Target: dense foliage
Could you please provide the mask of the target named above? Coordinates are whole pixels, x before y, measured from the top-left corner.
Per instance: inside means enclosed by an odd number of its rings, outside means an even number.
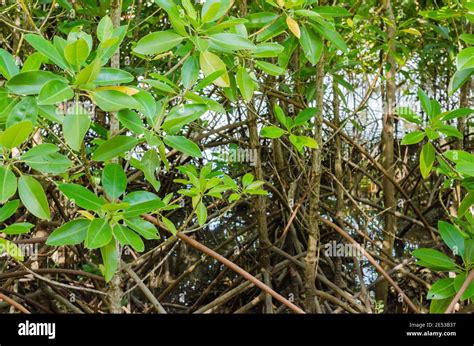
[[[474,36],[471,32],[474,4],[468,2],[392,1],[240,0],[182,0],[38,1],[21,0],[0,6],[0,246],[5,256],[0,259],[0,297],[12,297],[0,309],[41,312],[274,312],[349,313],[470,311],[474,292],[474,158],[470,136],[470,89],[474,65]],[[35,303],[38,295],[48,298]]]

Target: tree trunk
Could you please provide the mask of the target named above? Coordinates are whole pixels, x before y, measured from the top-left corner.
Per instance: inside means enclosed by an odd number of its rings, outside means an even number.
[[[385,74],[385,97],[382,98],[383,102],[383,128],[382,133],[383,155],[383,167],[393,178],[394,174],[394,114],[396,83],[395,79],[396,71],[396,64],[394,54],[396,48],[395,43],[396,30],[395,25],[395,20],[390,0],[383,0],[382,4],[385,16],[390,21],[391,25],[386,25],[388,50],[386,62],[389,68]],[[385,211],[384,218],[384,231],[382,235],[383,242],[382,246],[383,252],[390,255],[392,253],[396,231],[396,221],[395,216],[391,213]],[[383,197],[385,209],[390,209],[394,211],[396,207],[395,192],[395,188],[388,177],[384,175],[383,182]],[[387,281],[383,280],[375,287],[376,301],[382,301],[386,307],[388,292],[388,285]],[[381,266],[386,270],[390,269],[385,263]]]
[[[319,256],[318,245],[320,232],[317,217],[319,214],[320,188],[320,183],[322,171],[321,163],[322,145],[322,130],[323,116],[324,94],[324,76],[325,54],[324,51],[316,67],[316,113],[314,127],[314,139],[318,144],[318,148],[312,150],[312,163],[309,178],[310,185],[309,212],[309,226],[308,235],[307,254],[305,258],[305,307],[307,312],[312,313],[320,312],[318,308],[315,282]]]

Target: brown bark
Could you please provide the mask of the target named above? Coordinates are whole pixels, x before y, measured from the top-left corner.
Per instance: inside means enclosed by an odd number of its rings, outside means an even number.
[[[383,0],[382,4],[385,15],[392,24],[386,25],[388,45],[387,57],[386,61],[389,67],[385,75],[385,94],[383,98],[383,127],[382,134],[383,156],[383,167],[393,179],[394,177],[394,114],[396,83],[395,79],[396,71],[396,63],[394,53],[396,48],[395,43],[396,30],[395,25],[395,20],[390,0]],[[396,231],[396,217],[391,213],[386,212],[384,215],[384,228],[382,248],[383,252],[387,254],[391,254],[393,249]],[[396,190],[390,178],[384,175],[383,182],[383,197],[385,209],[395,210],[396,206],[395,193]],[[382,281],[376,287],[376,301],[382,301],[386,307],[388,292],[388,285],[387,281]]]

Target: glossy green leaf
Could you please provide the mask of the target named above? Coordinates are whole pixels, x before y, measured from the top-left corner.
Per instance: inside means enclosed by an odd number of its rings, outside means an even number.
[[[87,232],[86,236],[85,243],[86,248],[90,249],[94,249],[99,248],[108,244],[113,238],[112,233],[112,229],[107,221],[103,219],[95,219],[90,222]]]
[[[14,57],[4,49],[0,48],[0,74],[4,76],[7,80],[11,79],[14,76],[19,73],[19,70]]]
[[[453,252],[453,254],[462,256],[464,253],[464,238],[461,232],[453,225],[447,222],[439,220],[438,223],[438,229],[442,239],[445,243]]]
[[[256,87],[256,83],[255,82],[247,71],[245,67],[239,67],[237,71],[236,77],[236,81],[243,98],[246,102],[250,102],[252,100],[254,92]]]
[[[47,220],[51,218],[48,201],[46,195],[42,186],[36,179],[30,176],[23,175],[19,178],[18,183],[18,190],[20,198],[23,204],[29,212],[39,218]]]
[[[99,73],[93,83],[99,86],[103,86],[116,85],[124,83],[129,83],[134,80],[134,76],[128,72],[120,69],[107,67],[102,67]]]
[[[17,189],[17,182],[16,177],[11,171],[11,170],[5,167],[0,167],[0,203],[5,203],[8,199],[14,195]]]
[[[183,136],[177,136],[167,135],[163,140],[167,145],[187,155],[194,157],[200,158],[202,157],[202,153],[198,145],[192,141]]]
[[[133,148],[138,144],[139,140],[133,137],[119,135],[114,137],[113,137],[100,145],[95,151],[92,156],[93,161],[105,161],[116,157]]]
[[[454,260],[438,250],[426,248],[422,248],[414,251],[412,253],[413,256],[417,257],[420,261],[417,262],[417,264],[422,265],[435,270],[454,270],[456,267]]]
[[[0,206],[0,222],[2,222],[10,218],[17,210],[19,206],[20,202],[18,199],[17,199],[6,202],[1,208]],[[1,169],[0,171],[0,180],[1,178]],[[15,179],[15,183],[16,185],[16,181]]]
[[[26,121],[30,121],[35,126],[37,122],[38,108],[35,97],[23,97],[13,108],[10,112],[6,122],[6,127],[14,126],[14,124]]]
[[[270,75],[277,76],[282,75],[285,73],[285,69],[274,64],[269,63],[264,61],[256,61],[255,63],[258,68]]]
[[[109,112],[118,111],[122,109],[133,109],[139,107],[137,101],[131,96],[119,91],[115,90],[103,90],[99,91],[95,91],[90,93],[91,99],[96,103],[98,107],[105,111]]]
[[[111,239],[107,244],[100,248],[101,254],[103,261],[103,272],[105,281],[108,282],[112,279],[119,266],[120,262],[120,256],[115,239]]]
[[[65,79],[51,72],[39,70],[40,71],[33,71],[23,72],[16,75],[9,80],[6,84],[7,88],[13,93],[21,95],[33,95],[38,94],[43,86],[48,82],[52,80],[60,80],[64,82],[68,82]]]
[[[201,69],[206,77],[211,75],[213,73],[219,71],[225,71],[222,75],[213,81],[214,84],[221,87],[230,87],[230,81],[225,63],[216,55],[208,51],[200,52],[200,58],[199,60]]]
[[[60,67],[65,70],[69,70],[69,65],[61,55],[53,44],[42,37],[38,35],[34,34],[25,34],[25,40],[34,48],[48,58],[54,63]]]
[[[102,185],[105,191],[110,198],[115,199],[121,196],[125,192],[127,185],[127,177],[121,165],[115,163],[112,163],[105,165],[102,174]]]
[[[454,296],[456,292],[454,286],[454,279],[452,278],[444,278],[446,279],[441,279],[434,283],[430,289],[427,294],[427,299],[431,300],[432,299],[442,299]]]
[[[90,220],[80,218],[68,222],[64,224],[60,227],[54,230],[49,236],[47,240],[46,244],[52,246],[56,246],[73,245],[82,243],[86,238],[87,232],[91,222]]]
[[[433,146],[430,142],[427,142],[423,147],[420,156],[420,169],[422,177],[425,179],[428,177],[432,169],[435,158],[435,150]]]
[[[425,133],[421,131],[416,130],[405,135],[402,140],[401,143],[403,145],[409,145],[418,143],[422,141],[425,137]]]
[[[310,27],[303,25],[301,29],[301,35],[300,40],[303,51],[305,56],[308,60],[314,67],[317,63],[321,57],[323,50],[323,44],[322,40],[319,35],[316,34]]]
[[[267,126],[263,127],[260,133],[260,136],[268,138],[278,138],[282,136],[282,135],[286,133],[286,131],[278,127],[274,126]]]
[[[157,232],[158,232],[155,226],[151,223],[142,219],[139,217],[134,217],[132,218],[127,218],[125,221],[128,227],[132,228],[134,230],[138,233],[144,238],[148,240],[156,239],[160,238]]]
[[[237,34],[229,33],[220,33],[209,36],[209,42],[211,48],[218,49],[226,51],[243,50],[252,50],[257,47],[249,40],[245,37]]]
[[[89,54],[89,47],[87,43],[84,39],[80,38],[79,39],[67,45],[64,50],[64,55],[67,62],[72,66],[74,66],[77,71],[79,70],[86,60]]]
[[[75,151],[80,151],[83,141],[84,137],[88,130],[90,126],[91,122],[90,118],[86,111],[80,106],[74,106],[72,111],[64,117],[62,128],[65,141],[68,146]]]
[[[131,245],[133,249],[139,252],[143,252],[145,248],[143,240],[141,239],[139,235],[130,229],[124,226],[118,224],[113,227],[113,233],[120,244],[124,246],[127,245]]]
[[[145,55],[149,55],[158,54],[168,51],[178,45],[185,38],[171,30],[167,30],[169,31],[154,32],[147,35],[140,39],[134,49],[134,52]]]
[[[89,210],[96,211],[100,210],[101,206],[105,204],[105,201],[96,196],[96,195],[85,187],[77,184],[68,183],[59,185],[59,188],[61,192],[78,206],[85,209]]]
[[[38,96],[38,105],[51,105],[59,103],[59,102],[71,99],[74,95],[73,91],[68,84],[60,80],[51,80],[45,84],[41,89]]]

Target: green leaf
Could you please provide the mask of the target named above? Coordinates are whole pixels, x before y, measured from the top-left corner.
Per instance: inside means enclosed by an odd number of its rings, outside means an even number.
[[[99,248],[106,245],[111,241],[112,237],[112,229],[107,221],[103,219],[95,219],[90,222],[89,228],[88,226],[85,242],[85,247],[89,249],[94,249]]]
[[[468,68],[470,69],[459,70],[461,71],[456,71],[450,81],[448,89],[449,93],[450,96],[469,80],[474,72],[474,68]]]
[[[75,67],[76,71],[80,70],[81,67],[86,60],[89,54],[89,47],[86,41],[82,38],[81,38],[67,45],[64,50],[64,54],[65,58],[69,64]]]
[[[2,222],[8,219],[15,213],[18,208],[20,201],[17,199],[5,203],[1,208],[0,206],[0,222]],[[16,181],[15,179],[15,183],[16,185]],[[1,172],[0,175],[1,177]]]
[[[289,125],[288,120],[284,113],[282,109],[279,105],[275,104],[274,105],[274,112],[275,116],[280,123],[286,128],[289,129]]]
[[[47,220],[51,218],[48,201],[46,195],[42,186],[36,179],[30,176],[22,175],[18,181],[18,190],[21,201],[29,212],[39,218]]]
[[[450,120],[456,119],[462,117],[466,117],[474,112],[474,110],[473,109],[465,108],[460,108],[455,110],[454,110],[443,113],[441,120],[445,121]]]
[[[421,124],[422,124],[422,120],[414,111],[407,107],[398,107],[395,109],[395,113],[399,116],[408,121],[412,123]]]
[[[52,80],[59,80],[67,82],[65,79],[51,72],[39,70],[40,71],[33,71],[23,72],[16,75],[9,80],[6,84],[7,88],[13,93],[21,95],[33,95],[38,94],[43,86],[48,82]]]
[[[292,127],[298,126],[303,124],[308,121],[313,117],[315,117],[317,112],[317,108],[313,107],[308,107],[310,108],[307,108],[298,113],[298,114],[294,120],[294,123]]]
[[[120,260],[120,255],[118,251],[117,246],[115,239],[111,239],[106,245],[100,248],[101,254],[103,261],[103,272],[105,281],[108,282],[112,279],[119,266]]]
[[[34,34],[25,34],[25,39],[30,45],[49,59],[64,70],[69,70],[68,64],[58,51],[55,46],[41,36]]]
[[[249,40],[245,37],[237,34],[227,33],[220,33],[209,36],[210,47],[216,49],[220,49],[225,51],[246,50],[252,50],[257,47]]]
[[[339,17],[352,16],[352,14],[347,10],[341,7],[337,6],[315,6],[313,9],[314,12],[324,17]]]
[[[299,135],[298,137],[298,141],[304,146],[315,149],[319,147],[318,144],[313,138],[306,136]]]
[[[118,111],[117,117],[122,125],[136,134],[143,134],[145,130],[142,121],[140,117],[135,111],[126,109],[125,109]]]
[[[203,74],[207,77],[215,72],[220,71],[225,71],[222,75],[213,81],[214,84],[221,87],[230,87],[230,80],[227,71],[225,63],[216,55],[208,51],[200,52],[200,66]]]
[[[103,86],[116,85],[124,83],[129,83],[134,80],[134,76],[128,72],[120,69],[107,67],[102,67],[99,73],[93,83],[99,86]]]
[[[410,133],[406,134],[403,138],[401,142],[402,145],[409,145],[418,143],[422,141],[425,137],[425,133],[423,131],[419,131],[417,130]]]
[[[32,158],[36,156],[41,156],[55,153],[59,151],[59,149],[56,145],[49,143],[44,143],[35,146],[30,149],[20,157],[24,160]]]
[[[53,154],[38,155],[28,158],[24,160],[27,165],[34,169],[44,173],[58,174],[63,173],[71,166],[72,162],[65,156],[58,153],[51,153]]]
[[[231,0],[207,0],[204,4],[201,13],[201,22],[204,23],[214,22],[223,16],[227,11],[232,4]]]
[[[113,35],[114,30],[112,21],[109,16],[104,16],[100,21],[97,27],[97,38],[98,38],[100,42],[104,42],[112,37]]]
[[[463,258],[466,263],[470,265],[474,263],[474,239],[468,239],[466,240],[465,241],[465,247],[464,254]]]
[[[454,280],[454,287],[457,293],[460,290],[463,284],[466,279],[466,273],[460,273],[462,274],[458,274]],[[461,297],[461,301],[471,298],[474,296],[474,281],[472,281],[468,286],[464,293],[463,293]]]
[[[124,218],[133,218],[140,215],[150,212],[154,212],[159,209],[165,206],[164,202],[160,198],[154,194],[150,192],[144,191],[135,191],[128,194],[124,197],[123,202],[131,204],[124,214]]]
[[[33,224],[29,223],[15,223],[5,228],[0,230],[0,232],[2,232],[8,235],[14,235],[28,233],[34,226]]]
[[[59,185],[59,188],[61,192],[78,206],[85,209],[89,210],[96,211],[100,210],[101,206],[105,204],[105,201],[104,201],[98,197],[92,192],[85,187],[77,184],[68,183]]]
[[[255,47],[255,48],[252,52],[252,56],[256,58],[265,58],[278,57],[284,51],[284,47],[278,43],[274,43],[270,42],[271,43],[261,43]]]
[[[5,167],[0,167],[0,203],[5,203],[8,199],[14,195],[17,189],[17,181],[15,176],[10,170]]]
[[[438,223],[438,229],[442,239],[448,247],[452,250],[454,254],[462,256],[464,253],[464,238],[461,232],[453,225],[447,222],[439,220]]]
[[[21,72],[35,71],[40,70],[42,64],[47,63],[48,59],[42,54],[38,52],[36,52],[28,56],[22,67]]]
[[[121,165],[115,163],[112,163],[105,165],[102,174],[102,185],[105,191],[110,198],[115,199],[121,196],[125,192],[127,185],[127,177]]]
[[[74,107],[73,105],[73,110],[66,115],[63,121],[62,130],[63,128],[63,135],[66,143],[69,147],[75,151],[80,151],[83,141],[84,137],[88,130],[90,126],[91,121],[89,116],[86,110],[76,104]]]
[[[147,35],[140,39],[135,47],[133,51],[139,54],[148,55],[159,54],[168,51],[178,45],[185,38],[182,36],[177,34],[171,30],[167,30],[169,31],[154,32]]]
[[[113,137],[100,145],[95,151],[92,156],[93,161],[105,161],[111,159],[128,151],[135,147],[139,142],[139,140],[133,137],[127,136],[120,135]]]
[[[45,84],[41,89],[38,96],[38,105],[53,105],[63,101],[71,99],[74,95],[73,91],[68,84],[60,80],[51,80]]]
[[[35,125],[37,121],[38,109],[35,97],[23,97],[20,102],[17,103],[10,112],[6,123],[6,127],[9,127],[17,123],[25,121],[31,121],[32,124]]]
[[[318,35],[312,30],[308,27],[303,25],[301,31],[301,35],[300,40],[305,56],[308,60],[314,67],[317,63],[321,57],[323,49],[323,44],[322,40],[319,35]]]
[[[161,238],[158,236],[157,232],[158,232],[155,226],[151,223],[142,219],[139,217],[135,217],[131,218],[127,218],[125,221],[128,227],[132,228],[134,230],[138,233],[144,238],[148,240],[157,239]]]
[[[443,253],[437,250],[433,249],[425,248],[421,248],[423,249],[418,249],[412,252],[412,255],[421,260],[416,263],[422,265],[435,270],[452,270],[456,269],[456,265],[453,259],[452,259]]]
[[[189,156],[200,158],[202,158],[202,154],[200,149],[198,145],[192,141],[183,136],[176,136],[166,135],[163,140],[167,145]]]
[[[425,112],[427,115],[427,116],[431,118],[433,114],[432,104],[431,101],[424,91],[420,88],[418,88],[418,97],[420,101],[422,108]]]
[[[194,56],[190,56],[185,62],[181,70],[181,78],[183,85],[186,89],[190,89],[194,84],[197,80],[199,76],[199,64],[198,59]]]
[[[278,138],[282,136],[282,135],[286,133],[286,131],[278,127],[274,126],[266,126],[262,128],[260,132],[260,136],[268,138]]]
[[[114,226],[113,231],[114,235],[121,245],[125,246],[126,245],[131,245],[133,249],[139,252],[143,252],[145,248],[143,241],[136,233],[128,228],[118,224]]]
[[[435,158],[435,150],[433,146],[430,142],[427,142],[423,147],[420,156],[420,169],[422,177],[425,179],[428,177],[432,169]]]
[[[268,74],[273,76],[277,76],[285,74],[285,69],[274,64],[262,61],[256,61],[255,63],[257,67]]]
[[[11,79],[14,76],[19,73],[19,70],[14,57],[4,49],[0,48],[0,74],[4,76],[7,80]]]
[[[163,216],[162,215],[161,220],[169,231],[174,235],[176,235],[177,231],[175,226],[173,222],[167,218]]]
[[[205,223],[207,219],[207,209],[203,202],[201,201],[200,201],[197,206],[196,209],[196,214],[198,218],[198,222],[199,226],[203,226]]]
[[[322,25],[321,23],[317,22],[313,22],[311,23],[314,29],[322,36],[333,43],[336,47],[345,53],[348,51],[347,46],[342,37],[339,33],[331,28],[327,25]]]
[[[173,107],[167,116],[165,121],[162,125],[162,129],[166,131],[169,134],[173,135],[177,133],[184,126],[189,123],[198,119],[209,109],[206,105],[202,104],[185,104],[187,105]]]
[[[87,232],[91,222],[90,220],[80,218],[68,222],[64,224],[60,227],[53,231],[49,236],[46,243],[47,245],[54,246],[73,245],[82,243],[86,238]]]
[[[237,84],[242,95],[242,96],[246,102],[250,102],[252,100],[255,88],[255,83],[245,68],[246,67],[239,67],[237,71],[236,78]]]
[[[432,299],[443,299],[454,296],[456,292],[454,286],[454,279],[452,278],[444,278],[446,279],[441,279],[434,283],[430,289],[427,294],[427,299],[431,300]]]
[[[135,99],[129,95],[116,90],[104,90],[98,91],[90,92],[90,98],[96,103],[98,107],[107,112],[111,112],[118,111],[122,109],[132,109],[140,107]]]
[[[75,85],[85,85],[89,84],[93,82],[99,77],[101,69],[101,59],[97,58],[84,68],[78,73],[74,82]]]
[[[474,203],[474,191],[470,191],[464,198],[461,203],[458,210],[458,217],[461,217],[465,215],[465,214]]]

